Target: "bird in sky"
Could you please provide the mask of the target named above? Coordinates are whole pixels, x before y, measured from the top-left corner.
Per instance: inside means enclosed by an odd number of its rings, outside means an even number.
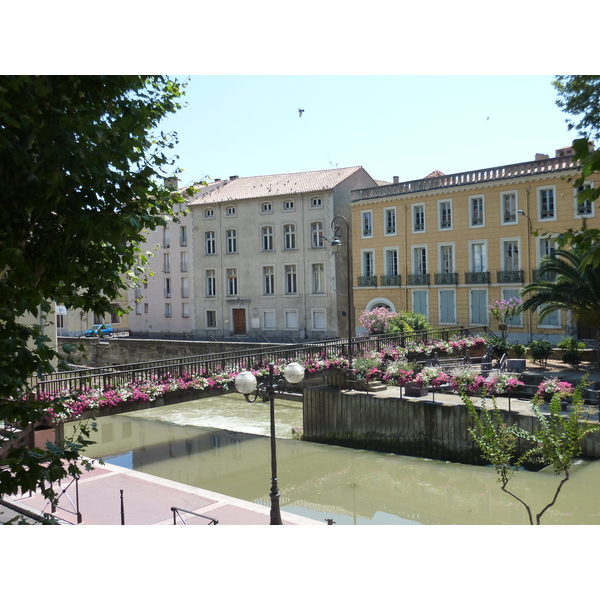
[[[298,109],[299,115],[300,119],[301,118],[304,111],[304,109]]]

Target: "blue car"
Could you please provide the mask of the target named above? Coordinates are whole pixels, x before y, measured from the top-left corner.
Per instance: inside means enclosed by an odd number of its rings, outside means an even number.
[[[100,325],[96,325],[89,329],[84,333],[85,337],[99,337],[110,336],[114,333],[112,327],[110,324],[104,324]]]

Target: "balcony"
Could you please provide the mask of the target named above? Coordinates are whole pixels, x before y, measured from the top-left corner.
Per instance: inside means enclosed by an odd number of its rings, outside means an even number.
[[[410,274],[406,277],[408,277],[408,285],[414,285],[412,286],[423,285],[430,285],[430,274]]]
[[[490,284],[490,272],[465,272],[465,284]]]
[[[458,285],[458,273],[435,273],[434,276],[434,283],[437,285]]]
[[[358,276],[358,287],[376,287],[377,285],[377,276],[375,275],[370,275],[368,276]]]
[[[518,283],[522,284],[524,281],[524,274],[523,270],[516,270],[512,271],[497,271],[497,282],[502,284],[507,283]]]
[[[533,281],[537,282],[542,281],[555,281],[557,276],[556,272],[549,271],[544,274],[542,278],[541,274],[541,270],[537,269],[533,269]]]
[[[401,286],[401,275],[380,275],[380,286]]]

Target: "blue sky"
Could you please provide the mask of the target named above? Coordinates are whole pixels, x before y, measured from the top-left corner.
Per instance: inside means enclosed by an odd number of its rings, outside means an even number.
[[[362,165],[373,178],[389,181],[397,174],[401,181],[421,178],[435,170],[451,173],[528,161],[539,152],[553,156],[556,149],[570,144],[574,136],[567,130],[564,113],[555,105],[556,96],[551,75],[474,75],[300,76],[207,75],[190,77],[186,96],[186,107],[162,123],[161,130],[178,132],[177,165],[184,169],[179,181],[184,185],[205,177],[225,179],[232,175],[247,176],[306,171]],[[298,108],[306,111],[299,117]]]

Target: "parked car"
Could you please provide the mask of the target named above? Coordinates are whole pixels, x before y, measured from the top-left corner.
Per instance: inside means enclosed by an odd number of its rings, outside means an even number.
[[[84,333],[85,337],[99,337],[110,336],[114,333],[112,327],[110,324],[104,324],[100,325],[96,325],[89,329]]]

